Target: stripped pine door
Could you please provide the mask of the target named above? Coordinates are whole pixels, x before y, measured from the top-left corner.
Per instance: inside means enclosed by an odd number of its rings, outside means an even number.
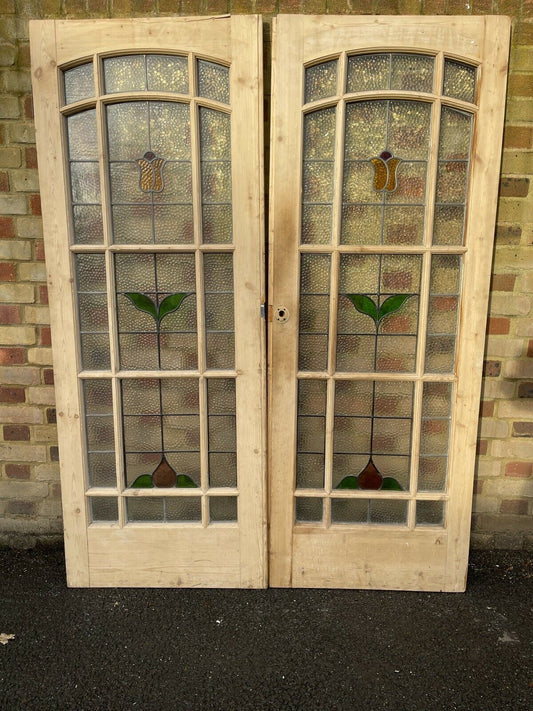
[[[270,229],[270,299],[272,318],[269,342],[270,583],[275,586],[349,587],[460,591],[465,587],[482,360],[499,172],[509,36],[509,19],[496,17],[323,17],[279,16],[275,22]]]
[[[180,586],[265,587],[266,559],[264,323],[259,316],[263,301],[262,28],[259,16],[240,17],[32,22],[31,37],[36,122],[52,326],[68,583],[73,586]]]

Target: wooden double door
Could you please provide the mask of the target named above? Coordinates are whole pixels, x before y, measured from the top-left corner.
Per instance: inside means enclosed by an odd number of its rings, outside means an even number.
[[[280,16],[275,20],[272,94],[268,290],[265,283],[262,22],[259,16],[32,23],[31,41],[41,186],[50,295],[68,581],[72,586],[306,586],[462,590],[465,582],[482,358],[501,145],[509,23],[503,18],[397,18]]]

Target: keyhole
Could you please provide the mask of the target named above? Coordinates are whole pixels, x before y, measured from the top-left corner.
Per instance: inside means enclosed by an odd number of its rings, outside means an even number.
[[[287,308],[283,307],[278,307],[276,310],[276,320],[281,323],[284,323],[288,321],[289,315]]]

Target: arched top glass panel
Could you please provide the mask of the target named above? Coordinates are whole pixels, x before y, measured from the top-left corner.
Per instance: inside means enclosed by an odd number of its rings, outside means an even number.
[[[139,91],[160,91],[185,94],[189,94],[189,80],[188,61],[187,57],[169,55],[150,54],[146,55],[129,55],[106,58],[103,63],[105,92],[110,93]]]
[[[434,57],[420,54],[392,53],[373,53],[350,56],[348,60],[347,83],[346,89],[347,93],[377,90],[404,90],[430,93],[433,89],[434,63]]]

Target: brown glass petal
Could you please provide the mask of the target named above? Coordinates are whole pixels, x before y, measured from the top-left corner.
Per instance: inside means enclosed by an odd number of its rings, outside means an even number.
[[[174,487],[177,479],[177,475],[173,468],[168,463],[165,457],[163,456],[159,464],[152,474],[152,480],[155,487],[166,488]]]
[[[382,484],[383,478],[371,460],[368,463],[358,477],[359,489],[375,490],[379,490]]]

